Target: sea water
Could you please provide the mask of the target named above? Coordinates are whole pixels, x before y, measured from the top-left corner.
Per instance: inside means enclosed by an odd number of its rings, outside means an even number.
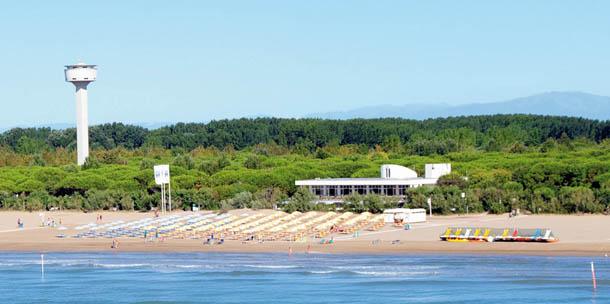
[[[292,254],[174,253],[46,253],[44,276],[41,271],[40,253],[0,253],[0,303],[327,303],[610,303],[610,258],[521,256],[448,255],[350,255]],[[590,261],[595,261],[598,289],[592,290]]]

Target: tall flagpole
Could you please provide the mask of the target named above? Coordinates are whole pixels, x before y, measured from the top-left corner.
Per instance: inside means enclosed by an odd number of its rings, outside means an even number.
[[[170,213],[172,211],[172,207],[171,192],[171,183],[172,182],[168,181],[168,185],[169,199],[169,209]]]
[[[164,213],[165,213],[165,195],[164,191],[165,189],[165,185],[163,184],[161,184],[161,212]]]

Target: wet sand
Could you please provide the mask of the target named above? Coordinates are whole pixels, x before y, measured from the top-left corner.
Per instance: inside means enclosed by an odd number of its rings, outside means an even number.
[[[350,235],[334,235],[335,244],[321,244],[315,240],[308,242],[290,242],[280,241],[259,243],[255,242],[227,241],[221,245],[204,245],[202,240],[179,240],[169,239],[162,241],[146,242],[142,239],[130,238],[119,238],[119,249],[110,248],[112,239],[97,239],[56,238],[57,234],[75,235],[74,227],[96,221],[96,216],[102,214],[104,223],[120,220],[129,221],[153,216],[153,213],[125,212],[101,212],[93,213],[71,212],[44,212],[45,219],[51,217],[58,223],[60,219],[67,230],[39,226],[41,221],[40,212],[0,212],[0,251],[66,252],[73,251],[113,251],[146,252],[288,252],[291,247],[293,253],[304,253],[308,250],[313,253],[352,253],[385,254],[435,253],[440,254],[508,254],[545,255],[570,255],[603,256],[610,253],[610,216],[598,215],[533,215],[510,218],[506,215],[434,216],[425,223],[414,224],[412,229],[407,231],[387,224],[382,230],[373,232],[363,231],[359,237],[355,239]],[[558,239],[558,243],[528,243],[482,242],[452,243],[439,241],[439,236],[447,226],[485,226],[495,228],[509,227],[526,228],[551,228]],[[16,229],[18,217],[25,222],[25,229]],[[232,212],[266,212],[238,210]]]

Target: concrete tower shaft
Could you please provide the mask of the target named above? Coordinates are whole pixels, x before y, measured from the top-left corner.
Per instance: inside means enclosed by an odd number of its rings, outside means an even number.
[[[89,155],[88,115],[88,97],[87,88],[88,84],[96,80],[97,72],[95,65],[87,65],[83,63],[77,63],[79,64],[66,66],[65,73],[65,80],[75,85],[76,90],[75,95],[76,99],[77,137],[77,165],[83,165]]]

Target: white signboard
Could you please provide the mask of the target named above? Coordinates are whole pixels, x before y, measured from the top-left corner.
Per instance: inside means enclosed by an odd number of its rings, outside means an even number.
[[[168,184],[170,181],[170,176],[169,165],[157,165],[155,166],[154,167],[154,173],[155,181],[157,185]]]

